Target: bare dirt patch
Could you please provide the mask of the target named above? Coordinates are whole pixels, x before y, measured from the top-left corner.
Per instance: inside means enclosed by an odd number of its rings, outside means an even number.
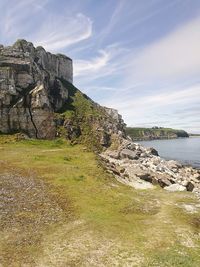
[[[2,266],[36,266],[35,264],[34,255],[40,253],[40,243],[41,239],[47,230],[54,225],[58,225],[68,220],[72,214],[72,210],[71,203],[65,199],[62,198],[60,192],[56,192],[55,187],[54,190],[47,184],[40,180],[33,177],[25,177],[18,175],[5,173],[0,175],[1,190],[0,191],[0,200],[1,218],[0,222],[1,230],[1,237],[0,241],[1,253],[1,259]]]

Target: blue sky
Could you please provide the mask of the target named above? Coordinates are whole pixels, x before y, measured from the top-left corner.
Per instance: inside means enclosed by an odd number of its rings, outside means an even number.
[[[10,46],[16,39],[24,38],[36,45],[42,45],[47,51],[64,53],[72,58],[74,63],[74,84],[100,104],[118,109],[128,126],[159,126],[179,128],[192,132],[200,133],[200,0],[194,0],[72,0],[0,0],[1,15],[0,20],[0,43]]]

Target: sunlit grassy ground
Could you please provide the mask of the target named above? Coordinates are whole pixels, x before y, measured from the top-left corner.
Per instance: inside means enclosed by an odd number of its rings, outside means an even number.
[[[181,266],[196,267],[200,266],[200,208],[198,200],[190,192],[170,193],[158,188],[146,191],[133,189],[119,183],[104,170],[94,154],[81,145],[73,146],[63,140],[49,141],[28,140],[18,142],[12,141],[13,137],[5,136],[0,136],[0,178],[11,173],[29,180],[32,176],[38,189],[42,180],[45,184],[44,191],[49,200],[39,205],[39,201],[33,210],[26,210],[29,199],[33,200],[34,196],[27,195],[27,203],[23,211],[14,209],[15,214],[11,216],[12,223],[5,222],[0,241],[2,256],[2,266],[120,266]],[[189,213],[185,208],[185,204],[194,207],[194,213]],[[50,221],[43,220],[43,215],[47,216],[51,209]],[[37,199],[43,190],[37,189]],[[37,221],[37,216],[41,216],[41,222]],[[22,188],[26,199],[26,189]],[[20,217],[20,222],[15,220]],[[4,178],[2,185],[6,183]],[[24,181],[22,186],[26,187]],[[35,239],[35,242],[28,242]]]

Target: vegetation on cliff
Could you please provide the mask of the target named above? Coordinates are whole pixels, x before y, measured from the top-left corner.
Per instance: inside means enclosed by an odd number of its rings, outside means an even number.
[[[90,148],[96,150],[101,151],[103,147],[107,147],[111,145],[112,141],[114,140],[114,136],[120,132],[122,136],[125,136],[124,123],[120,116],[117,112],[116,117],[111,116],[108,112],[109,108],[104,108],[93,101],[86,95],[73,85],[65,80],[61,80],[65,87],[68,91],[68,98],[63,106],[55,115],[55,119],[57,127],[57,136],[63,137],[69,140],[73,143],[78,143],[77,142],[85,144]]]
[[[182,130],[178,130],[170,128],[159,127],[147,128],[129,127],[127,127],[126,130],[127,135],[128,135],[134,140],[145,140],[164,139],[168,139],[182,137],[189,137],[188,133],[186,131]]]

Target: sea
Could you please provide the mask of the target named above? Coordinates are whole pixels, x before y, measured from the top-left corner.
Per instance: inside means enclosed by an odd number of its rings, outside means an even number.
[[[168,160],[176,160],[180,162],[185,165],[190,165],[196,168],[200,169],[200,137],[191,137],[187,138],[182,138],[163,140],[140,141],[136,141],[146,147],[151,147],[155,148],[158,152],[160,157],[161,157]]]

